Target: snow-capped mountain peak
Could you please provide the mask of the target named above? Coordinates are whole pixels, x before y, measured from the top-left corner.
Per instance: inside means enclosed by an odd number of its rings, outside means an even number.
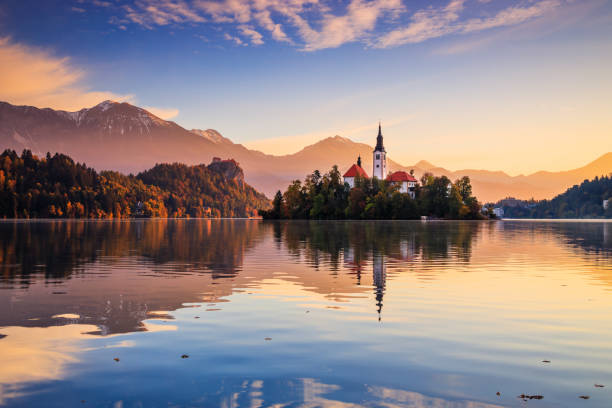
[[[114,106],[119,104],[120,103],[110,100],[106,100],[93,107],[96,108],[100,108],[103,112],[109,109]]]

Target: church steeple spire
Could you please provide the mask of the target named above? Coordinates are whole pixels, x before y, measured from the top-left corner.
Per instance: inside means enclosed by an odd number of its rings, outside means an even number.
[[[357,166],[362,167],[362,164],[360,155],[359,154],[357,162]]]
[[[380,151],[384,152],[385,150],[383,144],[383,139],[381,127],[381,123],[379,121],[379,126],[377,138],[377,142],[376,146],[375,151]]]

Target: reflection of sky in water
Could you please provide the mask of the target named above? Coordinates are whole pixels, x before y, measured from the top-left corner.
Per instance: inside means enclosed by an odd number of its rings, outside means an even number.
[[[402,222],[264,223],[256,221],[151,221],[128,222],[0,223],[0,404],[11,406],[194,406],[407,407],[575,406],[606,407],[612,406],[612,275],[610,223],[432,223]],[[523,402],[517,394],[544,394],[544,400]],[[589,394],[588,402],[577,398]]]

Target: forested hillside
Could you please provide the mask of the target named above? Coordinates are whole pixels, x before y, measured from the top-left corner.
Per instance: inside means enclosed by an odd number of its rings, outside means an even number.
[[[99,173],[83,164],[77,163],[66,155],[57,154],[40,159],[25,149],[20,157],[15,151],[7,150],[0,155],[0,217],[5,218],[124,218],[136,216],[149,217],[243,217],[255,215],[258,209],[266,209],[269,205],[268,199],[243,181],[242,171],[235,163],[239,177],[229,178],[214,168],[210,169],[205,165],[189,166],[182,164],[160,164],[136,176],[127,176],[117,172],[105,171]]]
[[[602,201],[612,199],[612,177],[608,176],[603,177],[597,177],[592,180],[585,180],[580,185],[576,185],[551,200],[544,200],[527,205],[507,206],[503,206],[504,212],[504,217],[509,218],[612,218],[612,200],[610,200],[610,205],[605,210]]]

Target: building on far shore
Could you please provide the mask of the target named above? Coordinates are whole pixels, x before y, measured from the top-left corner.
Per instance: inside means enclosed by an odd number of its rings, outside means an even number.
[[[611,199],[606,199],[608,200],[603,200],[603,209],[606,210],[609,208],[609,203]]]

